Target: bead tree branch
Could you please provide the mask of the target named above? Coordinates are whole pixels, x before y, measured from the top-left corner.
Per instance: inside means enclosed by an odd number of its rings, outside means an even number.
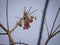
[[[7,24],[7,28],[5,28],[5,26],[1,23],[0,22],[0,26],[3,30],[4,31],[6,32],[4,33],[0,33],[0,35],[7,35],[9,39],[9,45],[14,45],[19,44],[30,45],[23,42],[16,42],[14,41],[12,35],[11,34],[14,30],[15,32],[15,30],[19,25],[19,27],[23,27],[23,30],[28,29],[31,27],[30,23],[32,23],[34,18],[35,19],[36,19],[36,15],[35,17],[30,15],[32,14],[36,11],[38,10],[36,8],[35,10],[31,12],[31,8],[32,8],[31,6],[29,10],[26,10],[26,7],[24,7],[24,11],[23,16],[22,18],[16,17],[20,19],[17,23],[16,21],[16,23],[10,31],[9,27],[8,14],[8,0],[6,0],[6,16],[7,22],[6,20]],[[58,10],[55,18],[50,32],[49,31],[46,17],[46,14],[48,6],[50,0],[46,0],[44,8],[42,17],[40,30],[38,40],[37,45],[41,45],[42,36],[44,29],[43,31],[44,25],[45,24],[46,24],[46,28],[48,36],[48,37],[45,42],[44,45],[47,45],[48,43],[51,39],[52,38],[59,33],[60,33],[60,29],[58,31],[59,26],[60,27],[60,23],[54,30],[54,27],[58,17],[60,10],[60,6]],[[0,44],[1,45],[6,45],[4,44]]]
[[[17,28],[17,26],[20,26],[21,27],[23,25],[23,29],[25,30],[25,29],[29,29],[30,28],[30,23],[32,23],[33,22],[33,20],[35,18],[34,16],[28,16],[35,12],[36,10],[33,11],[32,12],[29,11],[31,10],[31,6],[28,12],[24,7],[24,13],[23,13],[23,16],[16,24],[11,30],[9,29],[9,23],[8,23],[8,0],[6,0],[6,19],[7,19],[7,29],[2,25],[2,23],[0,23],[0,26],[5,31],[5,33],[0,33],[0,35],[8,35],[8,38],[9,38],[9,43],[10,45],[12,44],[12,45],[16,45],[16,44],[24,44],[24,45],[28,45],[29,44],[23,43],[23,42],[14,42],[12,35],[11,34]],[[22,23],[22,21],[24,22]],[[25,23],[23,24],[23,23]],[[11,44],[10,43],[11,43]]]
[[[52,34],[52,32],[54,28],[54,26],[56,22],[60,9],[60,7],[57,12],[56,16],[53,23],[50,34]]]
[[[57,30],[60,26],[60,24],[56,27],[54,31],[53,30],[57,19],[59,14],[60,8],[60,6],[58,10],[55,18],[53,24],[50,34],[48,36],[47,40],[46,40],[44,45],[47,45],[49,41],[50,39],[51,41],[51,37],[52,38],[59,33],[60,33],[60,30],[57,31]],[[45,19],[45,21],[46,21],[46,20]],[[48,32],[49,34],[49,31]]]
[[[37,45],[41,45],[42,33],[43,33],[44,21],[46,14],[47,9],[49,1],[50,0],[46,0],[46,1],[43,13],[42,18],[41,22],[42,20],[41,25],[41,26],[39,34],[38,42]]]

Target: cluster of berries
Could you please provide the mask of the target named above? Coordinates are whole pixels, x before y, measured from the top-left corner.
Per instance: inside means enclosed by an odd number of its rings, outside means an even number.
[[[31,27],[30,24],[31,23],[33,22],[33,18],[35,18],[31,16],[30,20],[29,17],[27,20],[25,17],[24,21],[24,25],[23,29],[27,29]]]
[[[32,23],[34,18],[34,16],[29,16],[27,15],[27,12],[24,13],[23,17],[21,18],[21,20],[18,22],[18,24],[20,27],[23,26],[23,29],[28,29],[29,28],[32,27],[30,26],[30,23]],[[23,20],[23,23],[22,23],[22,20]],[[23,25],[22,25],[23,24]]]
[[[29,29],[31,27],[30,24],[31,22],[32,24],[34,17],[36,21],[36,17],[32,16],[29,16],[37,10],[32,11],[34,12],[30,12],[31,8],[30,6],[30,9],[27,11],[25,7],[24,10],[23,16],[19,21],[17,24],[21,27],[22,25],[23,27],[23,29]],[[23,21],[23,22],[22,23],[22,21]]]

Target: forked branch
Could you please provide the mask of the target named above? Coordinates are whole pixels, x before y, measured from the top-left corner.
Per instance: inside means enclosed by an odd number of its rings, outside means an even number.
[[[50,39],[53,38],[54,36],[57,35],[58,33],[60,33],[60,30],[57,31],[57,29],[60,27],[60,24],[56,27],[56,29],[53,31],[55,23],[56,21],[58,16],[58,14],[60,10],[60,8],[58,10],[55,18],[53,23],[51,31],[45,43],[45,45],[47,45],[48,42],[49,42]],[[52,31],[53,31],[53,32]]]
[[[60,33],[60,30],[55,33],[50,35],[49,36],[46,41],[45,44],[46,45],[48,44],[49,40],[51,40],[51,38],[52,38],[59,33]]]
[[[7,25],[7,30],[9,30],[8,18],[8,0],[6,0],[6,13]]]
[[[56,22],[60,9],[60,7],[57,12],[56,16],[53,23],[50,34],[52,34],[52,32],[54,28],[54,26]]]
[[[60,23],[53,32],[52,34],[55,33],[60,26]]]
[[[20,21],[17,22],[15,26],[11,29],[10,33],[12,33],[17,27],[18,25],[19,27],[20,23],[23,19],[22,17],[20,20]]]
[[[60,33],[60,30],[55,33],[51,35],[53,36],[50,37],[54,37],[56,34]]]

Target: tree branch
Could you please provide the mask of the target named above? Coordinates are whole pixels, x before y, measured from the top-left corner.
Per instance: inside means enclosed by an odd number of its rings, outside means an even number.
[[[57,33],[52,34],[51,39],[53,37],[60,32],[60,30],[56,32]]]
[[[0,22],[0,26],[6,33],[7,31],[7,30]]]
[[[21,44],[28,45],[28,44],[21,42],[14,42],[14,44]],[[1,45],[8,45],[6,44],[0,44]],[[11,42],[10,45],[12,45]]]
[[[41,45],[42,34],[43,32],[44,20],[46,13],[49,1],[50,0],[46,0],[46,1],[43,13],[42,19],[41,26],[39,34],[38,42],[37,45]]]
[[[45,19],[46,25],[48,36],[49,36],[48,26],[47,23],[46,16]]]
[[[11,33],[15,30],[18,25],[16,24],[12,29],[10,32]]]
[[[50,34],[45,43],[45,45],[48,45],[46,44],[50,41],[48,40],[52,40],[50,39],[52,38],[59,33],[60,33],[60,30],[55,33],[51,35]]]
[[[32,7],[30,7],[30,9],[28,11],[29,13]]]
[[[20,22],[24,19],[22,17],[11,30],[10,33],[14,31],[18,25],[19,26],[20,26]]]
[[[9,30],[8,18],[8,0],[6,0],[6,13],[7,25],[7,30]]]
[[[60,26],[60,23],[56,28],[52,34],[55,33]]]
[[[7,35],[8,33],[9,43],[10,43],[11,41],[12,45],[16,45],[14,43],[14,41],[11,35],[10,30],[9,32],[8,30]]]
[[[32,14],[38,10],[36,8],[34,11],[30,12],[30,14]]]
[[[7,33],[0,33],[0,35],[7,35]]]
[[[13,42],[16,44],[21,44],[28,45],[28,44],[21,42]]]
[[[57,19],[60,9],[60,7],[57,12],[56,16],[53,23],[50,34],[52,34],[52,32],[54,28],[55,23]]]

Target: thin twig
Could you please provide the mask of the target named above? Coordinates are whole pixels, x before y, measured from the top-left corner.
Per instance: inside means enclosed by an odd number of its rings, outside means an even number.
[[[0,26],[6,33],[7,31],[7,30],[0,22]]]
[[[9,44],[10,42],[14,45],[15,45],[10,32],[9,33],[9,29],[8,18],[8,0],[6,0],[6,14],[7,24],[7,28],[8,32],[7,32],[9,39]]]
[[[46,25],[48,36],[49,36],[48,26],[47,23],[46,16],[45,19]]]
[[[10,32],[11,33],[16,29],[18,25],[16,24],[12,29]]]
[[[9,32],[9,28],[8,17],[8,0],[6,0],[6,15],[7,25],[7,29]],[[10,43],[10,40],[9,41]]]
[[[52,34],[52,32],[54,28],[54,26],[56,22],[58,15],[58,14],[60,10],[60,7],[57,12],[56,16],[53,23],[50,34]]]
[[[48,37],[44,45],[48,45],[46,44],[48,43],[50,39]]]
[[[16,44],[21,44],[28,45],[28,44],[21,42],[13,42]]]
[[[14,42],[14,44],[21,44],[28,45],[28,44],[21,42]],[[1,45],[8,45],[6,44],[0,44]],[[11,42],[10,45],[12,45]]]
[[[29,13],[32,7],[30,7],[30,9],[28,11]]]
[[[42,19],[41,26],[39,34],[38,42],[37,45],[41,45],[41,42],[43,30],[44,23],[44,19],[46,15],[47,8],[48,6],[49,0],[46,0],[46,1],[43,13]]]
[[[47,31],[49,37],[49,34],[47,22],[46,18],[45,16],[45,20]],[[42,9],[41,11],[43,12]]]
[[[19,27],[19,23],[24,19],[22,17],[11,30],[10,33],[14,31],[17,27],[18,25]]]
[[[37,9],[36,9],[33,11],[29,13],[31,14],[37,11]]]
[[[52,38],[59,33],[60,33],[60,30],[55,33],[51,35],[50,34],[45,43],[45,45],[49,44],[48,43],[50,39],[51,41],[51,37]]]
[[[7,25],[7,29],[9,30],[8,18],[8,0],[6,0],[6,13]]]
[[[7,35],[7,33],[0,33],[0,35]]]
[[[53,37],[60,32],[60,29],[58,32],[57,29],[59,28],[60,24],[58,25],[54,31],[53,30],[55,23],[57,19],[60,8],[59,8],[57,12],[56,16],[53,23],[51,31],[48,38],[47,39],[45,43],[45,45],[47,45],[47,44],[52,37]],[[52,33],[52,31],[53,31],[53,32]],[[56,31],[57,31],[57,32],[56,33]]]
[[[53,32],[54,34],[60,26],[60,23]]]
[[[56,34],[60,33],[60,30],[58,31],[51,36],[51,38],[55,36]]]

